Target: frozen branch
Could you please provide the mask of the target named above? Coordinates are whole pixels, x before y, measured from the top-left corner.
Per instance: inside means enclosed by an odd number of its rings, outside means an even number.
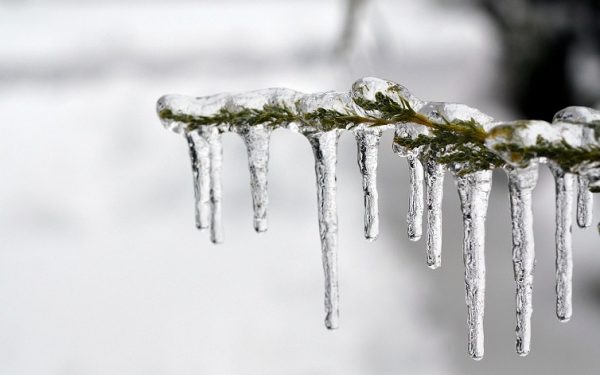
[[[590,227],[592,192],[600,192],[600,111],[583,107],[569,107],[557,113],[552,122],[533,120],[500,122],[473,108],[460,104],[421,101],[398,83],[367,77],[354,83],[350,91],[306,94],[286,89],[271,89],[235,94],[222,94],[199,98],[176,95],[163,96],[157,103],[158,114],[165,128],[186,135],[192,160],[196,201],[196,221],[199,228],[210,227],[212,242],[222,242],[220,173],[221,155],[220,133],[235,132],[243,137],[248,151],[254,212],[254,228],[260,232],[267,229],[267,178],[270,134],[273,129],[284,128],[306,135],[313,148],[317,181],[319,223],[325,279],[326,328],[335,329],[338,324],[337,236],[336,184],[337,140],[342,130],[354,133],[358,146],[358,163],[362,176],[365,210],[365,236],[373,241],[378,233],[378,199],[376,183],[377,153],[381,132],[395,129],[393,151],[408,159],[411,175],[410,211],[408,216],[409,236],[414,241],[420,239],[424,202],[427,201],[427,265],[434,269],[441,265],[441,214],[442,184],[446,168],[454,176],[459,194],[464,225],[463,249],[469,334],[468,352],[476,360],[483,356],[483,329],[485,286],[485,222],[493,168],[503,168],[509,176],[513,245],[513,264],[516,284],[517,352],[525,356],[530,350],[534,248],[532,228],[531,193],[537,181],[537,170],[540,163],[549,165],[556,180],[556,271],[557,315],[563,322],[571,317],[572,271],[571,228],[574,182],[578,181],[577,222],[581,227]]]

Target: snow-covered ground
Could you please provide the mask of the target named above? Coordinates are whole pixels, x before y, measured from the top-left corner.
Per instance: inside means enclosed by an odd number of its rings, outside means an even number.
[[[435,272],[425,267],[424,242],[412,243],[406,237],[407,163],[391,154],[391,133],[382,140],[379,174],[382,235],[374,244],[362,239],[362,200],[354,140],[347,134],[341,139],[338,171],[340,231],[341,328],[327,332],[323,325],[322,278],[312,157],[308,143],[299,135],[277,131],[271,142],[269,232],[259,236],[253,232],[247,165],[242,140],[230,134],[224,137],[224,199],[225,245],[214,246],[194,228],[192,180],[185,141],[161,128],[154,111],[155,99],[168,92],[196,95],[279,86],[308,91],[347,90],[356,78],[371,75],[401,82],[423,99],[466,102],[495,116],[510,118],[511,112],[498,100],[495,61],[498,54],[493,30],[484,17],[470,9],[444,7],[430,1],[375,1],[362,18],[359,43],[346,59],[332,57],[343,14],[342,1],[290,1],[116,2],[0,3],[0,111],[2,115],[0,163],[0,374],[386,374],[409,373],[592,373],[600,364],[597,336],[600,331],[600,257],[596,230],[574,230],[575,254],[574,319],[563,325],[554,316],[553,184],[545,169],[534,198],[538,262],[534,295],[532,354],[521,359],[514,352],[514,290],[506,177],[497,172],[490,204],[487,241],[486,357],[475,363],[466,356],[466,323],[458,200],[451,178],[446,180],[443,267]]]

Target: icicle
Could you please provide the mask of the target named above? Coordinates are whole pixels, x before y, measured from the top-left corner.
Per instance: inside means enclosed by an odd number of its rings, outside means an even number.
[[[426,200],[427,202],[427,234],[426,255],[428,267],[435,269],[441,266],[442,236],[442,200],[443,196],[444,166],[435,162],[432,158],[428,158],[424,161],[425,167]]]
[[[579,227],[584,228],[590,227],[592,224],[593,198],[593,194],[589,190],[589,181],[587,177],[580,175],[577,178],[578,184],[577,207],[577,223]]]
[[[532,291],[535,262],[535,255],[533,229],[532,198],[532,192],[537,183],[538,175],[538,162],[532,162],[529,167],[523,168],[505,167],[508,178],[512,225],[512,254],[514,275],[516,284],[516,350],[519,355],[524,356],[530,352],[532,302]]]
[[[468,352],[472,358],[478,360],[482,358],[484,353],[484,334],[483,330],[485,287],[485,257],[484,253],[485,225],[489,195],[491,188],[492,171],[479,171],[461,176],[456,174],[456,184],[458,189],[461,205],[464,229],[463,254],[465,269],[466,299],[468,311]]]
[[[268,198],[267,187],[268,183],[267,179],[269,155],[269,143],[271,131],[270,129],[261,125],[255,126],[246,126],[239,130],[239,132],[243,139],[247,149],[249,169],[250,173],[250,183],[252,195],[254,216],[254,228],[258,233],[267,231],[267,216]]]
[[[369,240],[373,240],[377,238],[379,231],[379,222],[378,195],[376,181],[378,149],[381,135],[381,130],[377,129],[369,129],[362,127],[355,129],[355,135],[357,143],[357,156],[359,168],[362,176],[362,183],[364,195],[364,205],[365,209],[364,220],[364,236]]]
[[[571,317],[572,313],[572,246],[571,236],[572,228],[572,218],[574,175],[563,171],[560,167],[550,161],[549,166],[555,180],[556,198],[556,227],[555,231],[556,247],[556,291],[557,295],[556,308],[557,317],[564,322],[568,321]]]
[[[358,162],[363,178],[365,209],[365,237],[372,239],[377,236],[378,224],[376,179],[377,149],[382,130],[396,127],[393,150],[409,160],[410,186],[408,232],[410,240],[418,240],[422,233],[424,163],[428,211],[427,263],[432,269],[441,265],[441,207],[445,167],[435,161],[444,162],[454,173],[460,198],[464,229],[463,254],[468,315],[468,353],[475,359],[481,359],[484,353],[485,247],[485,223],[493,168],[505,162],[513,167],[508,167],[513,239],[513,264],[516,284],[517,352],[523,356],[530,351],[533,275],[535,263],[532,230],[531,194],[537,180],[537,164],[526,165],[533,160],[547,158],[556,183],[556,269],[557,315],[562,322],[571,318],[572,276],[571,214],[573,207],[574,172],[580,174],[578,182],[577,221],[581,227],[591,226],[592,197],[588,189],[600,190],[600,170],[594,153],[598,147],[597,122],[600,118],[600,112],[584,107],[569,107],[556,114],[552,124],[542,121],[518,121],[496,124],[492,118],[471,107],[456,103],[424,102],[411,95],[403,86],[388,81],[366,78],[356,82],[350,92],[332,92],[305,94],[285,89],[270,89],[232,95],[225,94],[196,98],[169,94],[160,98],[156,109],[164,127],[177,133],[186,133],[194,177],[196,223],[199,228],[211,227],[211,241],[218,243],[223,241],[221,202],[221,169],[222,159],[221,132],[237,130],[244,138],[248,151],[254,211],[254,226],[258,232],[266,230],[268,148],[271,129],[280,127],[305,134],[310,141],[315,158],[319,223],[325,281],[325,326],[330,329],[338,328],[339,298],[337,272],[336,162],[338,135],[343,130],[354,130],[358,144]],[[570,166],[565,171],[557,163]]]
[[[409,172],[409,184],[410,188],[409,195],[409,208],[407,216],[408,232],[408,236],[411,241],[417,241],[421,238],[422,234],[423,199],[423,168],[417,156],[410,155],[407,157]]]
[[[568,131],[561,131],[560,136],[562,140],[576,146],[591,147],[597,147],[598,143],[598,138],[597,125],[600,120],[600,111],[592,108],[577,106],[571,106],[563,109],[556,113],[553,119],[553,125],[562,124],[567,125],[574,130]],[[578,176],[577,217],[577,223],[579,227],[586,228],[592,226],[593,194],[588,190],[590,182],[585,174]],[[585,165],[588,163],[579,166],[588,172],[598,167],[591,165]]]
[[[315,158],[315,168],[317,183],[317,198],[319,218],[319,224],[322,252],[322,258],[325,277],[325,309],[326,313],[325,324],[328,329],[338,329],[339,311],[339,302],[337,268],[337,236],[338,224],[336,200],[336,175],[338,130],[312,134],[308,136]]]
[[[210,186],[210,206],[211,218],[210,216],[211,241],[216,244],[223,242],[222,212],[221,203],[222,196],[221,185],[222,148],[220,133],[216,126],[200,127],[200,134],[208,144],[209,148],[209,164]]]
[[[209,163],[209,147],[206,141],[199,135],[197,131],[193,131],[186,134],[186,139],[188,144],[191,161],[194,183],[195,209],[195,217],[196,227],[201,230],[209,228],[210,200],[210,186]]]

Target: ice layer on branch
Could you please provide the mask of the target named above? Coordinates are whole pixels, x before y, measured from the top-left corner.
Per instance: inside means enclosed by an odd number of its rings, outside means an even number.
[[[423,232],[422,219],[426,213],[426,265],[433,269],[440,267],[442,247],[442,205],[444,173],[449,170],[455,181],[461,205],[464,233],[463,250],[468,336],[468,354],[475,359],[481,359],[484,353],[483,330],[485,291],[485,223],[493,169],[502,168],[508,176],[512,226],[512,253],[516,292],[516,348],[518,354],[525,355],[530,351],[533,281],[535,258],[531,201],[540,163],[549,165],[556,182],[556,313],[563,322],[571,317],[572,274],[571,211],[575,206],[578,226],[589,227],[592,223],[592,193],[600,191],[600,111],[583,107],[569,107],[557,113],[552,122],[533,120],[498,122],[476,109],[462,104],[421,101],[400,84],[375,78],[363,78],[354,83],[350,91],[307,94],[282,88],[199,97],[166,94],[157,102],[157,111],[162,124],[171,131],[183,134],[187,140],[193,173],[196,225],[200,229],[209,229],[212,243],[223,242],[221,203],[221,133],[238,133],[246,144],[253,211],[253,226],[257,232],[267,231],[269,142],[273,129],[284,128],[304,135],[311,144],[315,161],[318,216],[325,289],[325,326],[332,330],[339,325],[338,252],[338,220],[336,198],[336,171],[338,138],[343,131],[353,132],[357,143],[357,160],[363,188],[364,236],[373,241],[379,234],[379,206],[377,188],[377,161],[381,136],[385,130],[394,130],[393,151],[408,160],[410,189],[407,233],[411,240],[419,240]]]

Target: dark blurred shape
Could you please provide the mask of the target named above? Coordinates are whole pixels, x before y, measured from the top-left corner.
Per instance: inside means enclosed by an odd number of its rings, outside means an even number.
[[[569,105],[580,105],[593,106],[600,98],[600,81],[597,76],[600,69],[600,0],[478,0],[494,21],[500,33],[503,51],[503,75],[508,102],[525,117],[549,120],[555,112]],[[587,62],[586,69],[581,66]]]
[[[341,33],[337,44],[335,50],[336,55],[345,55],[351,50],[356,40],[357,29],[359,22],[359,15],[363,12],[366,5],[369,0],[346,0],[346,10]]]
[[[590,278],[586,280],[585,289],[583,289],[583,293],[585,294],[586,300],[592,303],[596,306],[600,306],[600,278],[596,277],[594,278]]]

